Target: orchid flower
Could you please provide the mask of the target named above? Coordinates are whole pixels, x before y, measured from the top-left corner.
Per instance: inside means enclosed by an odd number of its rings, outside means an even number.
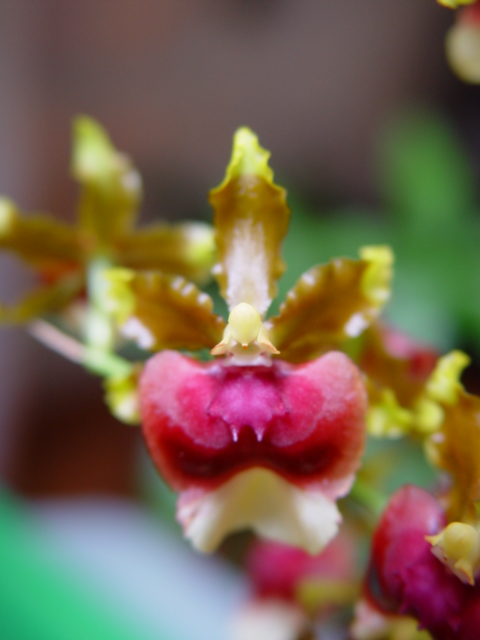
[[[42,285],[12,307],[0,306],[0,323],[33,322],[30,333],[48,345],[106,378],[107,399],[116,416],[128,422],[138,421],[134,390],[138,368],[113,354],[116,338],[113,324],[104,305],[106,281],[102,278],[105,269],[115,265],[137,268],[155,268],[171,274],[180,274],[202,282],[208,278],[214,255],[213,235],[210,226],[201,223],[155,224],[138,230],[134,228],[142,195],[141,177],[128,157],[115,149],[103,128],[91,118],[80,116],[74,122],[72,173],[81,188],[78,209],[78,222],[71,226],[44,214],[24,216],[10,200],[0,198],[0,248],[14,253],[34,268]],[[40,317],[62,312],[60,323],[74,333],[80,334],[80,343],[51,324],[36,320]]]
[[[427,456],[432,464],[446,475],[440,495],[436,497],[421,489],[412,486],[401,489],[392,497],[378,526],[373,542],[370,568],[366,583],[366,601],[361,605],[356,626],[360,631],[354,637],[368,639],[365,629],[375,617],[372,609],[386,616],[404,614],[412,616],[438,640],[449,639],[472,640],[477,637],[480,623],[480,434],[478,423],[480,412],[480,398],[465,391],[459,380],[462,371],[470,360],[462,352],[453,352],[440,359],[425,386],[425,402],[431,403],[431,415],[437,417],[436,426],[425,441]]]
[[[91,118],[80,116],[74,122],[72,174],[81,187],[78,209],[78,222],[74,225],[63,223],[46,214],[23,215],[12,201],[4,198],[0,200],[0,249],[13,252],[35,269],[43,285],[12,307],[0,307],[0,322],[25,322],[37,317],[64,309],[87,288],[92,306],[98,308],[102,307],[103,287],[98,274],[103,268],[113,264],[136,268],[157,268],[167,273],[179,274],[202,281],[207,279],[213,256],[213,240],[210,228],[202,223],[157,224],[136,231],[134,226],[142,196],[142,179],[128,157],[115,149],[103,128]],[[98,335],[94,342],[104,338]]]
[[[358,260],[342,258],[304,272],[274,318],[266,316],[285,266],[281,257],[281,245],[290,219],[284,190],[274,184],[267,152],[259,146],[257,137],[245,127],[235,133],[232,157],[223,183],[209,194],[214,213],[218,262],[213,271],[229,310],[228,322],[213,312],[213,300],[193,284],[179,277],[123,269],[110,272],[109,309],[115,314],[125,336],[135,340],[143,349],[164,350],[148,361],[140,377],[139,388],[143,433],[152,458],[165,481],[180,494],[177,515],[185,534],[199,551],[212,552],[228,533],[249,527],[267,537],[317,553],[336,535],[341,518],[335,501],[349,491],[363,451],[365,439],[366,392],[360,371],[344,353],[331,350],[361,333],[377,316],[389,296],[392,256],[389,247],[364,247]],[[208,348],[216,359],[203,363],[170,349],[199,350]]]

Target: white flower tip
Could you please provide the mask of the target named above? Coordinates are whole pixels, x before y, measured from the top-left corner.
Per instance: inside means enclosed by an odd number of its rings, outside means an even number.
[[[313,555],[319,553],[338,532],[341,516],[334,502],[318,489],[301,489],[291,484],[272,471],[256,467],[237,474],[218,488],[211,491],[189,490],[180,496],[177,509],[177,519],[182,525],[185,535],[197,550],[207,553],[213,552],[228,534],[250,528],[260,536],[302,548]]]

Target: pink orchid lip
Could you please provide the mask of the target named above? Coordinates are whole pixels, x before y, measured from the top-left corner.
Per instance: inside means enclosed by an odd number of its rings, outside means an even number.
[[[214,489],[239,472],[254,467],[262,467],[274,471],[290,482],[302,486],[319,486],[327,496],[330,488],[334,498],[339,494],[339,486],[357,470],[365,441],[364,417],[366,409],[366,396],[361,375],[356,366],[342,353],[331,352],[314,361],[296,366],[276,359],[270,367],[259,366],[251,367],[223,366],[220,360],[202,364],[172,351],[163,351],[148,361],[140,381],[140,391],[143,431],[151,456],[164,478],[175,490],[200,489]]]

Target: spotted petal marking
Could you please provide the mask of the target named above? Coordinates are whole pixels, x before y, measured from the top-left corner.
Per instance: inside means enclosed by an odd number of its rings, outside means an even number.
[[[453,482],[448,495],[448,506],[447,513],[449,521],[459,520],[468,523],[476,523],[478,518],[476,506],[480,498],[480,397],[467,393],[459,382],[461,371],[469,362],[468,358],[459,352],[454,352],[440,359],[427,388],[433,400],[437,401],[443,411],[444,416],[438,431],[431,435],[427,443],[427,452],[432,463],[450,474]]]
[[[202,292],[193,284],[188,282],[179,276],[175,277],[167,276],[158,272],[136,272],[126,269],[112,269],[106,276],[110,281],[111,285],[108,295],[107,305],[122,325],[122,333],[127,337],[135,340],[141,348],[156,350],[168,348],[193,350],[212,347],[220,341],[225,326],[225,320],[213,313],[213,301],[207,294]]]
[[[389,247],[366,247],[361,250],[361,260],[342,258],[314,267],[303,274],[295,286],[287,295],[286,301],[281,306],[279,315],[269,319],[271,341],[281,353],[282,359],[293,362],[300,362],[310,359],[348,339],[360,335],[380,312],[389,297],[392,272],[393,255]]]

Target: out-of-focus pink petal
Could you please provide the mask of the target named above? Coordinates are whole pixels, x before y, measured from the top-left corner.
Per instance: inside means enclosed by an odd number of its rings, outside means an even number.
[[[353,580],[355,573],[354,541],[344,534],[340,533],[321,553],[313,556],[300,549],[279,543],[268,541],[256,541],[247,556],[246,567],[254,587],[256,595],[260,597],[275,597],[287,600],[294,600],[298,586],[302,580],[309,579]]]

